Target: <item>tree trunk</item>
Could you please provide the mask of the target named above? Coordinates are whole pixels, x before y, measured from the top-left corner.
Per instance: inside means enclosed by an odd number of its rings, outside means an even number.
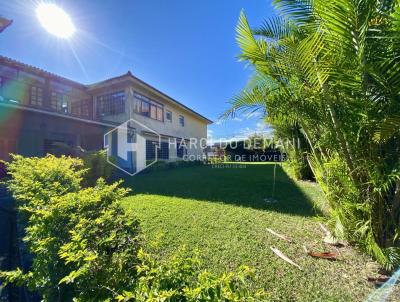
[[[335,111],[331,104],[329,102],[328,107],[328,108],[333,124],[336,136],[339,142],[341,150],[343,153],[349,172],[350,176],[356,185],[358,184],[358,180],[355,176],[354,174],[355,170],[354,159],[348,142],[344,136],[342,130],[341,132],[341,127],[340,122],[338,119]]]

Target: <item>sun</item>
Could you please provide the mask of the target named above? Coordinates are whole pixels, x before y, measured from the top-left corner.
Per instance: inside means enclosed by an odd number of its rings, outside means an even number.
[[[40,3],[36,9],[36,15],[39,20],[41,25],[50,33],[60,38],[68,39],[72,37],[76,30],[76,29],[69,15],[60,7],[53,3]]]

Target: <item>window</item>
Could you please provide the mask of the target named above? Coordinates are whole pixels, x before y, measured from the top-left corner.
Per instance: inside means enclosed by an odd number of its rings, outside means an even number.
[[[63,94],[58,92],[53,92],[55,91],[51,92],[51,108],[56,111],[62,113],[66,114],[70,112],[70,103],[69,96]]]
[[[151,112],[150,117],[153,119],[157,119],[157,107],[155,106],[151,106]]]
[[[136,135],[137,131],[136,128],[135,128],[130,124],[132,123],[128,123],[127,130],[127,143],[136,143]]]
[[[77,116],[89,118],[91,115],[91,101],[89,100],[82,100],[78,101],[75,101],[71,103],[71,112],[72,114]]]
[[[180,115],[179,116],[179,124],[183,127],[185,125],[184,116]]]
[[[171,123],[172,121],[172,112],[168,110],[166,112],[166,120],[170,121]]]
[[[149,116],[150,108],[150,107],[149,103],[145,102],[142,102],[141,105],[141,113],[146,116]]]
[[[161,145],[159,149],[158,150],[158,159],[168,160],[169,158],[169,143],[167,142],[161,142]]]
[[[183,141],[177,144],[177,157],[179,158],[183,158],[187,153],[187,151],[186,146],[184,141]]]
[[[146,160],[154,160],[156,155],[156,148],[158,144],[158,142],[154,141],[146,140]]]
[[[31,105],[36,106],[42,106],[43,104],[43,90],[41,87],[31,86],[30,89],[30,95],[29,100]]]
[[[126,96],[124,91],[118,91],[120,92],[116,92],[99,96],[97,97],[97,101],[96,105],[97,109],[97,116],[105,116],[121,114],[125,112],[125,108]]]
[[[157,107],[157,115],[156,119],[160,121],[163,121],[163,108],[159,107]]]
[[[164,119],[164,110],[163,105],[156,102],[136,92],[134,94],[134,111],[142,115],[159,121],[163,121]]]
[[[157,158],[159,159],[168,160],[169,158],[169,143],[167,142],[161,142],[160,146],[157,141],[146,140],[146,160],[154,160],[156,152],[157,152]]]

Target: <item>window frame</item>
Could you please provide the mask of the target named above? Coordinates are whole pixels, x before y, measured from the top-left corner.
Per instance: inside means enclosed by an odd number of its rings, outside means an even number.
[[[166,110],[166,120],[172,123],[172,111],[168,110]],[[168,114],[170,114],[170,118],[168,118]]]
[[[71,115],[77,116],[79,117],[90,118],[91,116],[90,111],[91,113],[91,100],[89,99],[84,99],[82,100],[71,102]]]
[[[183,128],[185,125],[185,117],[183,115],[179,115],[179,123]]]
[[[44,87],[33,85],[32,84],[29,88],[29,105],[36,107],[41,107],[43,106],[44,96]],[[33,90],[35,90],[36,91],[34,97],[35,95],[35,101],[33,101]],[[41,91],[39,94],[39,90]],[[39,101],[39,97],[40,95],[40,99]]]
[[[187,155],[187,148],[186,143],[183,143],[183,141],[179,141],[181,142],[177,142],[176,148],[177,152],[177,158],[182,158],[180,159],[184,158],[185,155]]]
[[[113,92],[100,95],[96,96],[96,116],[99,117],[113,116],[115,115],[124,114],[126,111],[126,104],[127,98],[126,94],[124,90],[119,90]]]
[[[58,91],[52,90],[51,89],[50,96],[50,108],[56,112],[58,113],[65,114],[71,114],[71,101],[69,95],[63,93]],[[64,111],[63,108],[67,110]]]
[[[134,91],[134,104],[133,109],[134,107],[134,112],[141,115],[152,119],[160,122],[164,122],[164,105],[149,98],[141,94],[136,91]]]

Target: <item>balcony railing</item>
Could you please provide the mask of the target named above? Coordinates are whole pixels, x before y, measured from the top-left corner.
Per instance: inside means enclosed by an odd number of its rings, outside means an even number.
[[[49,106],[36,106],[29,104],[24,104],[17,100],[0,96],[0,104],[8,105],[14,107],[30,109],[52,113],[75,117],[88,120],[95,120],[93,113],[93,100],[80,100],[70,101],[67,107],[61,106],[56,106],[56,108]],[[87,103],[80,106],[75,105],[79,102],[85,102]]]

